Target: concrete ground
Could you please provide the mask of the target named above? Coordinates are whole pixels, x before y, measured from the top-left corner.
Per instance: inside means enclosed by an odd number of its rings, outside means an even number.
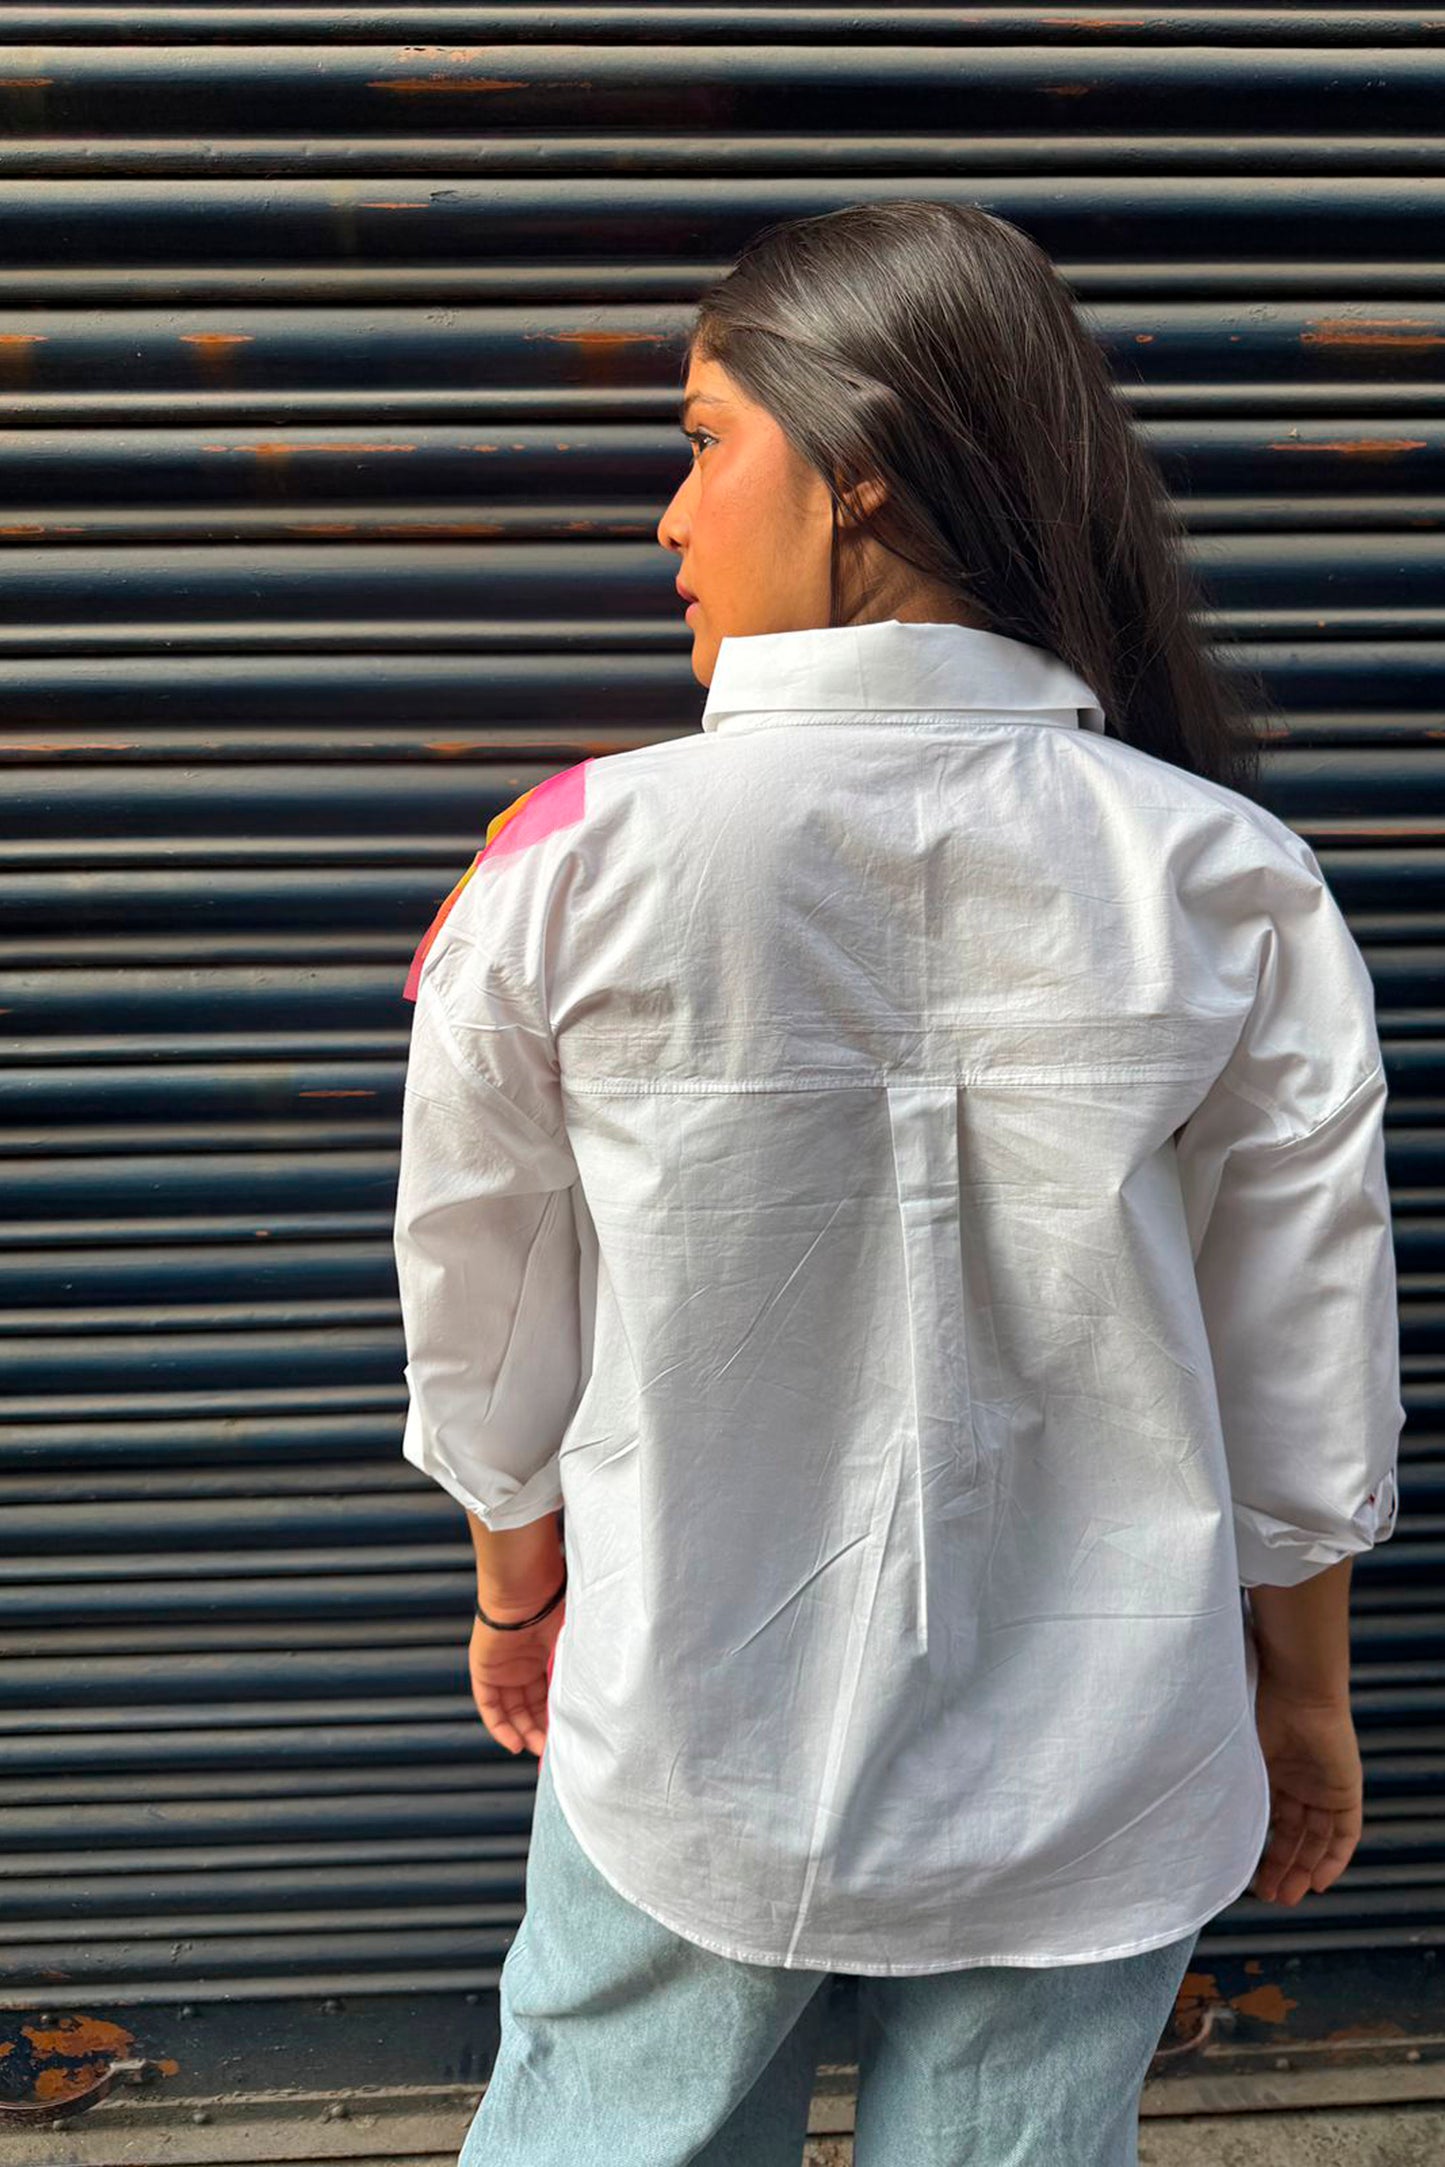
[[[1139,2167],[1325,2167],[1438,2167],[1445,2158],[1445,2111],[1437,2102],[1395,2107],[1375,2106],[1273,2111],[1267,2113],[1145,2118],[1141,2126]]]
[[[1377,2106],[1180,2117],[1146,2116],[1140,2126],[1139,2167],[1440,2167],[1445,2160],[1445,2106],[1426,2104],[1402,2107]],[[847,2136],[810,2139],[803,2167],[852,2167],[853,2147]]]

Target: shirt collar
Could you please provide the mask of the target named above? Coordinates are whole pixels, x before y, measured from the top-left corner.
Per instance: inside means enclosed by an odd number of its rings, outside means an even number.
[[[972,712],[1103,732],[1105,715],[1091,687],[1054,654],[1007,636],[950,622],[889,621],[722,638],[702,715],[702,729],[712,731],[746,716],[749,727],[806,711],[815,715],[886,711]]]

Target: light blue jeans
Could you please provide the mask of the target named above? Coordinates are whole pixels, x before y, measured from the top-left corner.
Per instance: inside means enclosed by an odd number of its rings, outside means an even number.
[[[500,1986],[501,2043],[490,2082],[463,2143],[457,2167],[802,2167],[829,1972],[758,1965],[723,1957],[681,1938],[617,1894],[586,1858],[559,1808],[544,1751],[539,1766],[522,1924],[505,1957]],[[854,2167],[1136,2167],[1140,2092],[1198,1940],[1197,1930],[1170,1945],[1122,1959],[1054,1967],[978,1967],[914,1976],[858,1976],[858,2068]]]

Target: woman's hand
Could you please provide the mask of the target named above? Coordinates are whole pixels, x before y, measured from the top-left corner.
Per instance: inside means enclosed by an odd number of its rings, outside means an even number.
[[[520,1751],[523,1743],[540,1758],[546,1738],[548,1692],[553,1649],[565,1615],[565,1596],[557,1608],[534,1626],[518,1631],[494,1631],[475,1617],[469,1651],[470,1674],[475,1705],[488,1732],[512,1754]],[[546,1598],[545,1592],[533,1601],[515,1606],[514,1615],[528,1617]],[[489,1603],[487,1613],[505,1621],[507,1612]]]
[[[1271,1818],[1269,1839],[1250,1888],[1260,1898],[1293,1907],[1308,1890],[1323,1892],[1341,1875],[1359,1843],[1363,1817],[1363,1770],[1347,1694],[1338,1694],[1322,1700],[1300,1697],[1273,1683],[1261,1670],[1256,1693],[1255,1721],[1270,1780]]]

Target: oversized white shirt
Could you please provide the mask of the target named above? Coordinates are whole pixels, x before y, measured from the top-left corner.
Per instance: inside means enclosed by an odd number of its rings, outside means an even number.
[[[1368,971],[1308,845],[1268,810],[1108,736],[1091,687],[1046,652],[961,625],[894,622],[724,639],[698,732],[566,768],[501,813],[418,950],[395,1236],[411,1389],[403,1452],[489,1527],[516,1527],[562,1506],[569,1585],[551,1684],[547,1752],[559,1802],[585,1854],[620,1894],[692,1942],[751,1963],[877,1974],[1091,1961],[1148,1950],[1202,1925],[1247,1888],[1267,1835],[1268,1781],[1254,1726],[1247,1586],[1295,1584],[1393,1532],[1400,1406],[1396,1286],[1381,1126],[1386,1095]]]

